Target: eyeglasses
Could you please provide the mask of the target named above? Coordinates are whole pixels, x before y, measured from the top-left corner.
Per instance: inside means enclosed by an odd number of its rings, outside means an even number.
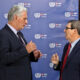
[[[71,27],[72,28],[67,27],[65,28],[66,30],[71,29],[75,29]]]

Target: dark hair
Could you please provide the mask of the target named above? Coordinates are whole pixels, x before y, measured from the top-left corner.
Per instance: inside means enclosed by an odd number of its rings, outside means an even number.
[[[78,20],[71,20],[67,22],[70,23],[71,23],[71,28],[73,29],[77,29],[79,36],[80,34],[80,21]]]

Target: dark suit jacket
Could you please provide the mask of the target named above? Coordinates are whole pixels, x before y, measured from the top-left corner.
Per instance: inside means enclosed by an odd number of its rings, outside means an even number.
[[[6,24],[5,27],[1,30],[0,31],[0,80],[32,80],[32,74],[30,61],[36,61],[34,57],[33,52],[29,55],[26,50],[24,46],[17,37]],[[24,40],[26,44],[28,43]]]
[[[80,39],[77,44],[76,44],[68,57],[67,61],[62,74],[62,80],[80,80]],[[64,48],[63,53],[62,60],[63,62],[64,57],[68,47],[68,43]],[[60,64],[54,69],[59,70],[61,70],[61,67],[63,63],[61,61]]]

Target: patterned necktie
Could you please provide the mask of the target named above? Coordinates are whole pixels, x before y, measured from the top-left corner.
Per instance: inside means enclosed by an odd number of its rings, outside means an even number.
[[[64,58],[63,63],[61,68],[60,79],[61,80],[62,80],[62,73],[66,63],[67,59],[71,46],[71,44],[69,44],[68,47],[67,51]]]
[[[22,44],[25,45],[25,43],[23,39],[20,31],[18,32],[17,33],[18,37]]]

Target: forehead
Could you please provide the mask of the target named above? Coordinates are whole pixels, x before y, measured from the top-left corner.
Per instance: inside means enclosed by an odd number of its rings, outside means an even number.
[[[23,16],[27,16],[27,12],[26,11],[22,11],[21,14]]]
[[[69,23],[65,26],[67,27],[71,27],[71,23]]]

